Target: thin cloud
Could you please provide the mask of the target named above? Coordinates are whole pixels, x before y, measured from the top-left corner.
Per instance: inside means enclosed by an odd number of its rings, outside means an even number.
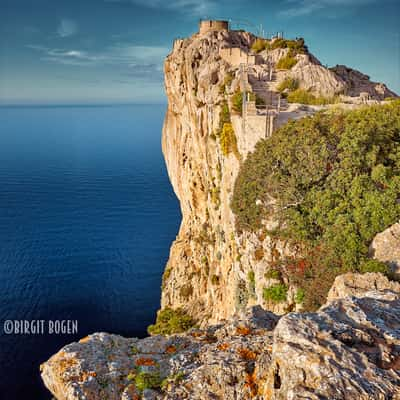
[[[146,80],[162,79],[162,66],[164,58],[168,54],[169,49],[163,47],[151,46],[142,46],[126,44],[121,43],[108,48],[102,52],[95,53],[76,49],[66,49],[52,48],[36,45],[27,45],[27,47],[42,54],[40,58],[43,61],[67,66],[86,67],[92,67],[113,66],[124,71],[121,76]]]
[[[335,7],[339,7],[343,8],[348,7],[352,7],[365,5],[377,1],[375,0],[287,0],[286,3],[288,8],[278,13],[280,16],[289,18],[298,17],[311,14],[321,10]]]
[[[105,2],[112,3],[130,3],[145,7],[159,9],[164,9],[171,10],[183,13],[188,13],[193,15],[202,16],[206,15],[208,13],[212,13],[216,9],[217,3],[215,0],[172,0],[168,1],[164,0],[104,0]]]
[[[67,37],[75,35],[78,31],[78,27],[75,21],[74,21],[70,19],[62,19],[57,29],[57,32],[59,36],[64,38]]]

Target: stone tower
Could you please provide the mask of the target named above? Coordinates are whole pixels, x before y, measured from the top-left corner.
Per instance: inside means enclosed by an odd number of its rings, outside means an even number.
[[[200,34],[204,34],[210,31],[230,30],[229,29],[229,22],[225,20],[200,20],[199,27],[199,32]]]

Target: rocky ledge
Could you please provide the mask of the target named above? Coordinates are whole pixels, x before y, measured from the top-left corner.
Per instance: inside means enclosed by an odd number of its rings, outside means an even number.
[[[219,324],[202,329],[193,329],[183,334],[168,336],[154,336],[143,339],[130,338],[104,333],[97,333],[66,346],[41,366],[43,382],[58,400],[203,399],[400,399],[400,284],[389,281],[383,274],[347,274],[337,277],[329,295],[327,303],[315,313],[290,313],[280,318],[256,305]]]

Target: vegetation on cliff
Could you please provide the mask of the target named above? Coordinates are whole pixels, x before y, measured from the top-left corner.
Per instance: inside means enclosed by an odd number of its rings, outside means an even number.
[[[181,309],[176,309],[166,308],[158,311],[157,316],[156,323],[148,327],[148,332],[153,335],[157,334],[170,335],[168,334],[180,333],[184,332],[194,326],[194,322],[192,318],[188,315]]]
[[[255,53],[259,53],[265,50],[271,50],[287,48],[291,51],[293,55],[298,54],[303,54],[308,52],[308,49],[305,43],[303,38],[299,38],[294,40],[279,38],[273,40],[269,40],[262,38],[257,38],[252,45],[251,48]]]
[[[287,54],[287,55],[283,57],[278,61],[276,65],[276,69],[281,70],[289,70],[297,64],[298,60],[290,53]]]
[[[334,277],[345,271],[388,271],[383,264],[368,259],[368,246],[375,235],[397,221],[400,216],[400,205],[398,201],[400,194],[400,101],[395,101],[386,105],[374,106],[347,112],[337,110],[290,122],[276,131],[270,139],[260,141],[242,166],[235,184],[232,207],[236,217],[237,231],[256,231],[263,227],[262,220],[271,215],[278,219],[279,227],[274,234],[294,245],[302,256],[279,261],[277,266],[285,275],[287,280],[304,290],[304,303],[307,309],[314,309],[322,304]]]

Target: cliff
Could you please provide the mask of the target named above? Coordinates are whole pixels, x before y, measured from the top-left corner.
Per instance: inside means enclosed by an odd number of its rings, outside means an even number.
[[[225,30],[196,34],[189,38],[177,40],[165,63],[165,82],[168,104],[163,131],[162,145],[170,179],[181,205],[182,221],[178,236],[171,248],[169,260],[164,273],[162,289],[162,307],[183,308],[201,324],[214,323],[248,306],[258,304],[267,309],[279,313],[300,308],[295,302],[296,288],[289,288],[285,302],[275,303],[263,299],[263,289],[277,282],[268,272],[272,263],[280,257],[292,253],[285,243],[263,233],[255,234],[246,233],[238,234],[235,229],[235,219],[231,209],[232,193],[241,162],[254,148],[256,143],[270,133],[266,127],[272,121],[274,129],[291,119],[297,119],[313,113],[322,107],[287,103],[277,90],[287,78],[294,80],[299,88],[314,95],[330,97],[342,93],[342,107],[353,107],[365,101],[375,103],[389,96],[396,96],[383,85],[370,82],[366,76],[344,67],[327,69],[311,54],[302,42],[282,42],[256,54],[251,51],[257,39],[247,32]],[[232,100],[238,90],[247,90],[268,105],[268,111],[255,111],[254,104],[248,101],[245,119]],[[294,56],[296,64],[290,69],[277,69],[278,61],[294,53],[287,45],[296,44],[299,48]],[[223,124],[228,121],[232,124],[234,132],[232,137],[221,131]],[[244,67],[239,64],[251,54],[255,57],[255,63]],[[272,229],[276,221],[270,220],[267,225]]]
[[[353,275],[348,273],[337,278],[325,306],[315,313],[290,313],[281,317],[255,306],[219,324],[202,329],[194,329],[184,334],[168,336],[154,336],[139,340],[103,333],[97,333],[65,347],[41,366],[43,381],[58,400],[84,400],[185,399],[195,400],[220,399],[228,400],[267,399],[400,399],[399,363],[400,359],[400,284],[390,282],[380,274]]]

